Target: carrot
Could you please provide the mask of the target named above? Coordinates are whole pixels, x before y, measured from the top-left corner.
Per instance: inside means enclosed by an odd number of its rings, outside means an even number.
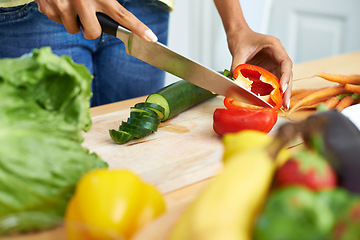
[[[347,107],[351,106],[354,102],[354,98],[351,96],[347,96],[341,99],[336,107],[336,108],[339,112],[346,108]]]
[[[329,109],[333,109],[337,106],[340,101],[338,97],[337,96],[333,96],[330,98],[324,103],[327,108]]]
[[[297,96],[296,95],[305,92],[303,91],[307,91],[310,89],[293,89],[291,93],[291,97]]]
[[[332,82],[336,82],[340,84],[360,84],[360,75],[358,74],[346,75],[338,74],[324,73],[322,72],[315,75],[316,76],[317,76]]]
[[[360,85],[349,84],[345,84],[345,89],[349,90],[350,91],[355,93],[360,94]]]
[[[293,93],[295,91],[292,91],[292,95],[290,99],[290,106],[288,107],[292,108],[293,105],[301,99],[307,96],[316,91],[318,91],[322,89],[324,88],[319,89],[300,89],[294,93],[296,93],[294,96]]]
[[[303,98],[294,104],[292,108],[290,108],[289,114],[290,114],[302,107],[311,105],[325,101],[330,97],[340,94],[344,93],[348,93],[348,89],[347,91],[342,84],[339,86],[330,87],[320,90],[316,91],[309,95]]]

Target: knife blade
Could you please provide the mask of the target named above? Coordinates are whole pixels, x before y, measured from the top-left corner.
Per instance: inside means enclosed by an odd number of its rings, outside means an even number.
[[[129,30],[121,26],[108,16],[102,13],[97,13],[97,17],[102,28],[102,31],[108,34],[112,35],[121,40],[124,44],[128,54],[158,68],[212,92],[239,101],[264,107],[272,108],[273,106],[255,94],[239,85],[227,77],[173,51],[163,44],[158,42],[151,42],[144,40]]]

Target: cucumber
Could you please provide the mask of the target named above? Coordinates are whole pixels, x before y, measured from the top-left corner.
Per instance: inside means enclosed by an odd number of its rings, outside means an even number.
[[[144,120],[158,124],[160,123],[160,119],[156,116],[156,117],[151,116],[145,113],[137,112],[131,112],[130,114],[130,118],[136,118]]]
[[[121,126],[119,128],[120,131],[123,131],[128,133],[132,135],[136,138],[141,138],[147,136],[152,133],[152,131],[148,129],[146,129],[137,125],[131,124],[126,122],[122,122]]]
[[[138,103],[130,108],[130,116],[125,123],[124,120],[119,127],[118,131],[114,129],[109,130],[111,138],[116,142],[120,144],[123,144],[135,138],[141,138],[147,136],[151,133],[156,132],[161,121],[165,121],[191,107],[216,95],[208,91],[190,83],[184,80],[179,81],[167,86],[148,96],[145,102]]]
[[[158,115],[160,119],[162,119],[164,118],[165,110],[163,106],[154,103],[146,102],[143,102],[135,104],[134,108],[146,108],[155,111]]]
[[[133,139],[134,137],[133,135],[127,132],[119,130],[112,129],[108,131],[113,141],[117,143],[122,144],[126,143]]]
[[[150,131],[156,132],[159,124],[157,123],[150,122],[143,119],[133,118],[128,118],[127,123],[136,125],[145,129],[152,130]]]
[[[167,86],[148,96],[145,102],[150,103],[154,103],[161,106],[165,109],[165,113],[163,118],[159,118],[163,121],[165,121],[174,116],[195,105],[206,100],[216,96],[216,95],[209,91],[199,87],[195,85],[184,80],[180,80],[176,82]]]
[[[145,114],[148,114],[150,116],[159,118],[159,115],[157,114],[158,113],[150,109],[146,108],[141,108],[131,107],[130,110],[131,114],[133,112],[137,112]]]

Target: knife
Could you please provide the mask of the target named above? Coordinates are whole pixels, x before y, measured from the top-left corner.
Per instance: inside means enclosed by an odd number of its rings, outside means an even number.
[[[114,36],[122,41],[125,46],[127,54],[135,57],[149,64],[185,80],[193,84],[217,94],[239,101],[264,107],[268,107],[272,108],[273,106],[255,94],[239,85],[230,79],[217,72],[210,69],[173,51],[163,44],[156,42],[151,42],[144,40],[129,30],[121,26],[108,16],[102,13],[96,13],[97,17],[102,28],[102,31],[106,33]]]

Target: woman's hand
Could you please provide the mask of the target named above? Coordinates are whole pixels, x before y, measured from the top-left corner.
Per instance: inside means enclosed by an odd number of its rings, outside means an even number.
[[[292,85],[292,62],[285,49],[279,40],[273,36],[257,33],[251,30],[246,22],[240,5],[239,0],[213,0],[221,17],[227,37],[228,46],[233,58],[232,62],[231,71],[233,71],[237,65],[247,63],[260,66],[275,74],[280,80],[281,88],[284,94],[283,99],[283,107],[288,108],[290,104],[290,100]]]
[[[284,94],[283,99],[283,106],[288,109],[290,102],[293,75],[292,73],[292,62],[285,49],[279,39],[269,35],[265,35],[254,32],[248,28],[243,30],[239,30],[232,34],[228,34],[228,43],[229,49],[233,57],[231,71],[233,71],[238,64],[247,63],[259,66],[264,68],[276,75],[280,80],[281,88]]]
[[[101,12],[107,15],[124,27],[130,30],[145,40],[156,42],[158,37],[142,22],[115,0],[35,0],[39,8],[39,11],[47,15],[49,19],[63,24],[68,32],[72,34],[78,33],[81,28],[86,39],[95,39],[101,35],[101,27],[96,16],[96,12]]]

